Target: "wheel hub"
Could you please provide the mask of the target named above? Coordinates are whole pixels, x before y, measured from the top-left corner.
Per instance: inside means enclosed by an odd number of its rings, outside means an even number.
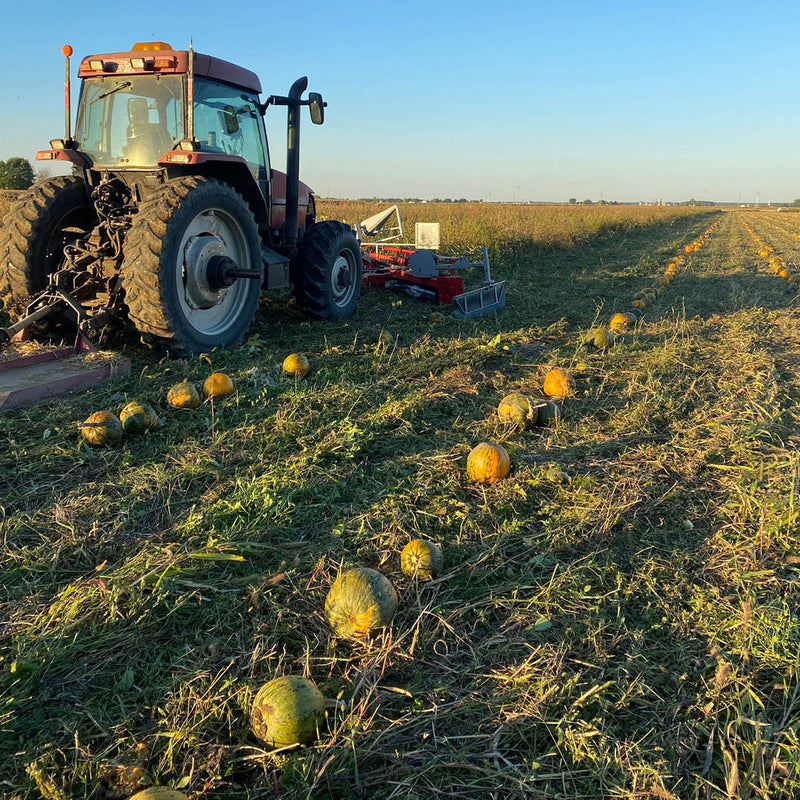
[[[339,301],[347,295],[352,283],[352,271],[350,262],[345,256],[339,255],[335,261],[331,273],[331,286],[334,298]]]
[[[200,234],[189,239],[184,250],[183,274],[186,302],[193,309],[211,309],[218,303],[229,284],[219,280],[219,265],[230,260],[226,255],[223,243],[214,234]]]

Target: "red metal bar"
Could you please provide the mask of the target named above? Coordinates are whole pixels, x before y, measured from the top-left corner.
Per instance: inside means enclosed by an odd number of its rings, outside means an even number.
[[[79,333],[74,346],[47,351],[0,362],[0,411],[9,410],[46,398],[58,396],[93,385],[103,383],[113,378],[127,376],[130,372],[131,364],[128,358],[111,359],[84,362],[82,358],[87,352],[95,352],[94,347]]]

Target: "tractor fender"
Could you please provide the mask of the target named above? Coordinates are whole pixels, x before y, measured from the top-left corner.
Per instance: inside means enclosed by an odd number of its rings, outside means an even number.
[[[238,156],[200,153],[191,153],[194,157],[189,165],[183,166],[170,165],[167,170],[169,178],[197,175],[212,178],[228,184],[244,197],[252,211],[259,229],[264,230],[270,227],[267,203],[246,161]]]

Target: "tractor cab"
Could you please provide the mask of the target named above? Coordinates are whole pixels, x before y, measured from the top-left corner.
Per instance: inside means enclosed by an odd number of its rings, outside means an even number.
[[[281,232],[287,218],[286,203],[293,177],[271,171],[263,116],[269,104],[287,104],[288,98],[271,96],[265,104],[260,101],[261,81],[254,72],[213,56],[174,49],[165,42],[136,43],[130,51],[92,55],[82,59],[77,73],[82,82],[74,136],[68,130],[65,139],[51,140],[51,149],[38,152],[36,160],[68,160],[86,170],[89,186],[115,175],[132,188],[137,200],[145,197],[166,180],[184,174],[204,174],[229,182],[246,198],[262,231],[272,230],[272,244],[280,245]],[[296,177],[298,232],[288,232],[289,244],[300,238],[307,222],[313,222],[314,210],[311,190]],[[291,100],[311,107],[313,122],[321,123],[323,102],[319,95],[312,93],[307,101]]]

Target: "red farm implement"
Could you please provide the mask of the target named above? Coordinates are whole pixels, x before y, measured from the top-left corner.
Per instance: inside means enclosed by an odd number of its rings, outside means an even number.
[[[481,317],[505,308],[505,281],[492,281],[487,248],[483,246],[483,261],[475,263],[462,256],[458,257],[440,255],[437,251],[440,245],[440,223],[415,223],[415,244],[400,242],[405,235],[399,207],[393,206],[361,222],[355,229],[361,244],[363,260],[363,286],[380,285],[443,305],[452,304],[454,314],[461,319]],[[481,287],[464,292],[463,279],[458,271],[482,266],[485,280]]]

